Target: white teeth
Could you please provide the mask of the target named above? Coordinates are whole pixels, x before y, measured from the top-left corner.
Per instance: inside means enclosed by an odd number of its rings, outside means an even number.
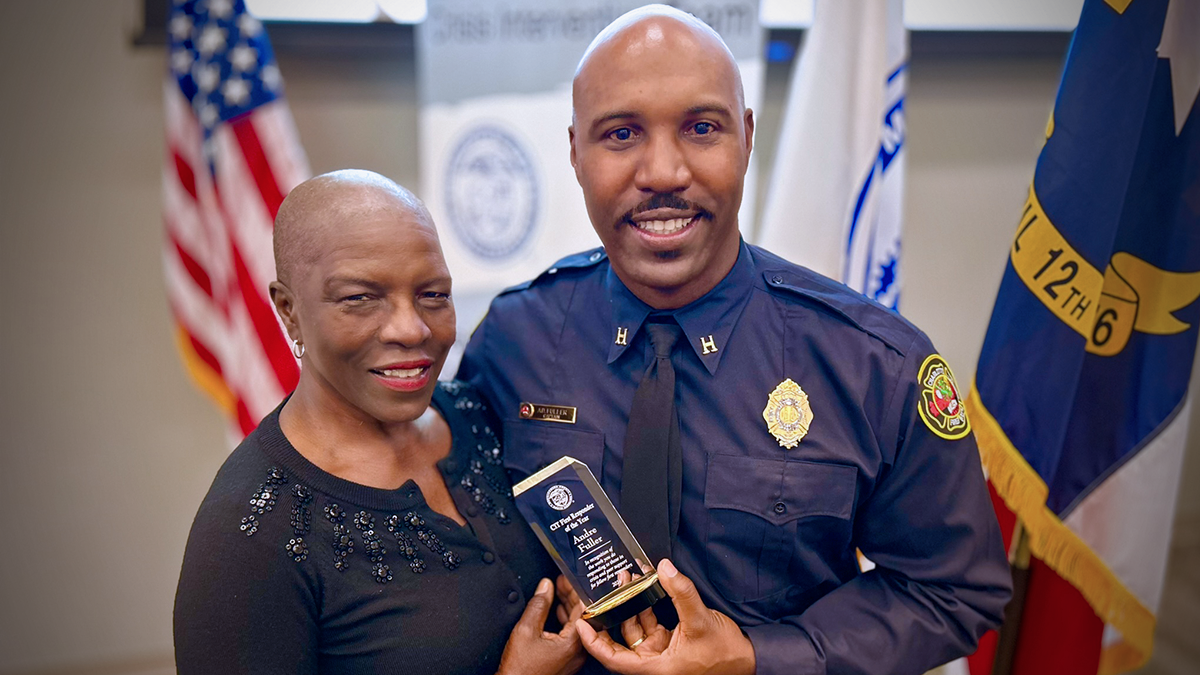
[[[417,377],[424,369],[420,367],[416,368],[406,369],[382,369],[377,371],[388,377],[409,378]]]
[[[657,234],[672,234],[684,228],[691,220],[690,218],[679,218],[667,220],[654,220],[638,222],[636,225],[639,229]]]

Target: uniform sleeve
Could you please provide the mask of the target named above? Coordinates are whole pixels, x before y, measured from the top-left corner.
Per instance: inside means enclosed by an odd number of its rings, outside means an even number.
[[[918,371],[931,359],[932,347],[919,335],[903,364],[880,436],[891,435],[896,453],[883,468],[871,494],[862,501],[855,522],[856,545],[877,566],[825,595],[800,615],[745,629],[755,648],[759,675],[793,674],[922,673],[935,666],[972,652],[985,631],[998,625],[1011,592],[1011,576],[994,512],[990,503],[974,437],[946,438],[958,432],[951,427],[941,429],[936,418],[927,424],[917,406],[930,406],[930,394],[918,380]]]
[[[487,352],[485,345],[490,324],[494,321],[493,313],[490,307],[488,312],[472,334],[459,365],[455,378],[468,383],[481,391],[486,399],[492,402],[496,400],[490,376],[491,369],[490,364],[486,358]]]
[[[297,563],[285,548],[292,534],[288,527],[264,529],[273,522],[287,524],[287,513],[269,513],[259,517],[260,529],[250,536],[238,528],[242,518],[249,514],[245,499],[223,498],[215,484],[191,529],[184,558],[174,609],[174,632],[177,669],[179,674],[316,674],[318,662],[317,604],[304,573],[304,562]]]

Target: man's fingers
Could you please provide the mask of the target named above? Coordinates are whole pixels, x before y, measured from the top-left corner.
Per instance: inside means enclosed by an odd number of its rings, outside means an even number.
[[[602,631],[598,632],[585,621],[581,619],[574,622],[580,639],[583,645],[588,652],[594,655],[598,652],[605,654],[609,659],[615,651],[616,646],[607,632]]]
[[[650,635],[659,625],[652,607],[644,610],[638,613],[637,618],[642,629],[644,635]]]
[[[616,643],[606,631],[596,631],[583,620],[578,620],[576,624],[581,641],[586,651],[599,661],[604,667],[615,672],[626,673],[633,673],[638,672],[641,659],[637,654]]]
[[[575,620],[579,617],[575,616],[572,616],[563,621],[563,626],[558,634],[560,638],[572,642],[579,640],[578,631]]]
[[[549,579],[543,578],[539,583],[533,596],[528,602],[514,630],[522,630],[533,631],[535,635],[541,633],[548,617],[551,605],[552,585]]]
[[[676,609],[681,626],[690,624],[694,626],[699,626],[706,622],[711,616],[693,583],[685,576],[680,573],[668,559],[664,558],[658,563],[658,573],[660,582],[670,597]]]
[[[639,641],[639,639],[644,638],[647,634],[639,620],[639,617],[635,615],[623,621],[620,626],[621,634],[625,644],[632,649],[635,642]]]

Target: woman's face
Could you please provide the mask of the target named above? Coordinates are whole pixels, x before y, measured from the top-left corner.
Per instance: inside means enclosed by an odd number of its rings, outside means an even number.
[[[455,337],[455,314],[451,297],[451,281],[433,225],[398,201],[385,199],[361,209],[353,207],[328,216],[327,222],[319,223],[306,263],[294,271],[290,291],[292,305],[275,300],[291,336],[305,344],[300,387],[312,386],[328,405],[354,418],[390,423],[414,420],[427,409],[438,376]]]

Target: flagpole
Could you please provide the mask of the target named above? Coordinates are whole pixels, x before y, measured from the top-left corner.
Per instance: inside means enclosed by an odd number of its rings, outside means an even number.
[[[1009,553],[1009,560],[1013,578],[1013,595],[1005,610],[1005,615],[1000,631],[991,675],[1011,675],[1017,646],[1017,640],[1024,608],[1030,573],[1030,553],[1028,532],[1019,519],[1015,525],[1012,542]]]

